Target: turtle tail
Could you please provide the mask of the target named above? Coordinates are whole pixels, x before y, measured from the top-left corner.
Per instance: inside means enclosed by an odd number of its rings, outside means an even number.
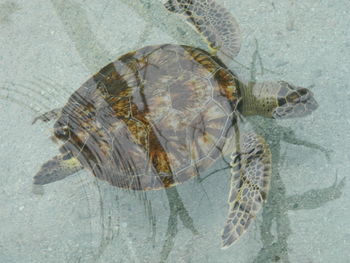
[[[54,157],[50,160],[43,164],[38,173],[34,177],[34,185],[42,185],[54,182],[62,179],[77,172],[83,168],[79,161],[69,153],[64,153],[66,154],[61,154]]]

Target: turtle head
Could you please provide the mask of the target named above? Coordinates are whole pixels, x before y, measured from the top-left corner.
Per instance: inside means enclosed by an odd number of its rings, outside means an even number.
[[[279,81],[275,82],[249,83],[246,88],[242,90],[242,115],[260,115],[266,117],[279,119],[282,118],[289,118],[306,116],[316,109],[319,106],[313,96],[313,94],[309,89],[295,86],[284,81]]]

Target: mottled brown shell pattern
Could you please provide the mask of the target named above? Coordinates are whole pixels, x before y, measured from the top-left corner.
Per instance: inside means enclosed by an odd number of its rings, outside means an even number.
[[[85,168],[89,168],[95,176],[119,187],[140,190],[158,189],[175,185],[198,175],[198,172],[210,166],[222,153],[223,146],[232,133],[233,125],[236,119],[235,110],[239,95],[236,78],[220,61],[201,49],[178,45],[159,45],[146,47],[124,55],[114,62],[109,64],[81,86],[70,98],[55,126],[55,135],[65,142],[61,149],[62,152],[72,152]]]

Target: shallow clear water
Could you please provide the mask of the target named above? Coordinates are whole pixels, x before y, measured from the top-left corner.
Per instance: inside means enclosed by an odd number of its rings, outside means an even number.
[[[224,161],[218,161],[212,169],[200,177],[168,190],[137,193],[116,188],[94,178],[86,171],[40,188],[32,188],[32,177],[44,162],[58,153],[58,146],[50,140],[53,123],[30,123],[39,114],[64,105],[72,92],[101,67],[126,52],[149,44],[170,43],[188,44],[205,48],[205,45],[188,25],[162,8],[161,1],[152,0],[91,0],[11,1],[1,0],[0,5],[0,161],[0,262],[219,262],[332,262],[339,263],[348,262],[350,255],[349,167],[350,93],[348,88],[350,77],[350,20],[346,13],[350,6],[349,1],[298,0],[266,1],[218,1],[233,13],[240,23],[244,43],[236,61],[251,68],[254,51],[258,50],[263,66],[256,64],[256,79],[283,79],[301,86],[311,87],[320,106],[312,115],[305,118],[275,121],[258,118],[246,119],[254,129],[265,137],[271,148],[273,156],[273,174],[270,195],[262,211],[246,233],[237,243],[225,250],[220,249],[220,234],[226,217],[230,174]],[[251,79],[251,71],[234,62],[230,65],[244,81]]]

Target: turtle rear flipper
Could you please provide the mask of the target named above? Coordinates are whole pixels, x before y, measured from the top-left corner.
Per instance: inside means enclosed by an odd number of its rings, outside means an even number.
[[[34,185],[42,185],[54,182],[62,179],[77,172],[83,168],[79,161],[69,153],[65,153],[67,154],[58,155],[54,157],[50,160],[43,164],[41,168],[38,173],[34,177]]]
[[[163,5],[168,11],[185,16],[188,23],[195,28],[195,29],[204,39],[208,43],[209,47],[214,53],[218,52],[218,56],[222,59],[227,57],[232,60],[239,52],[241,44],[241,35],[239,26],[236,20],[228,10],[214,1],[215,0],[169,0]]]
[[[222,247],[227,248],[237,240],[246,230],[262,206],[264,200],[266,200],[271,178],[271,154],[268,146],[265,142],[263,138],[251,132],[242,136],[239,146],[237,151],[232,154],[231,171],[232,175],[231,182],[231,187],[228,201],[230,206],[228,217],[222,235]]]

